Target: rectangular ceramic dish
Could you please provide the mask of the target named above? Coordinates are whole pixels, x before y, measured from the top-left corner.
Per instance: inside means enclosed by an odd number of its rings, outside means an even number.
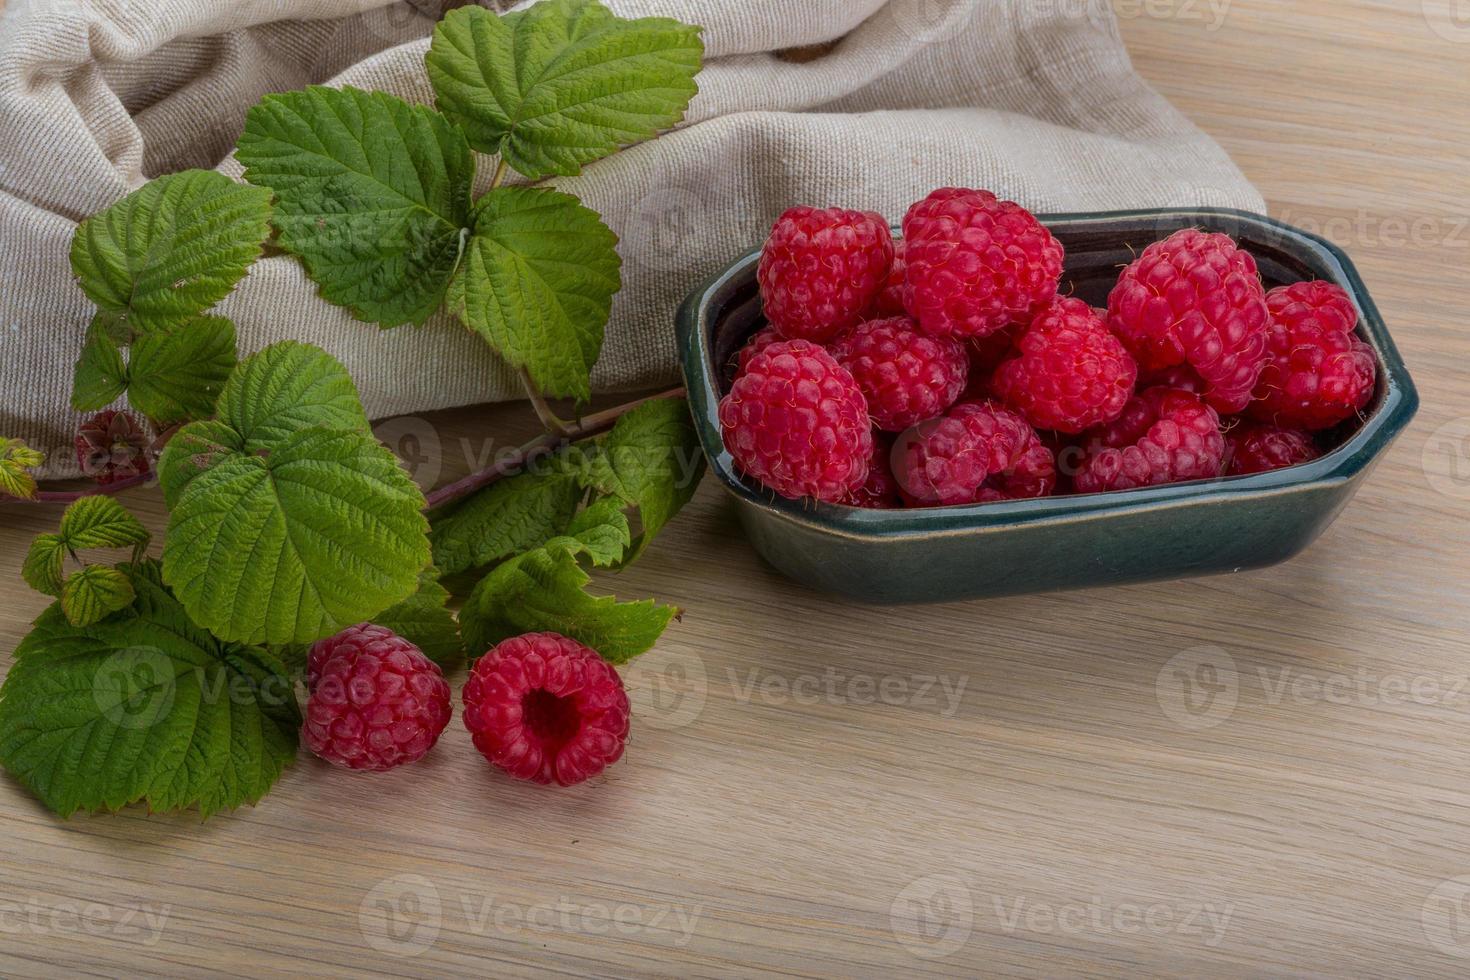
[[[1351,293],[1361,312],[1359,332],[1379,361],[1379,386],[1363,418],[1330,435],[1339,447],[1310,463],[1272,472],[1121,492],[928,509],[864,510],[780,498],[740,475],[722,444],[716,406],[730,384],[730,359],[763,322],[756,280],[757,249],[690,295],[678,318],[679,342],[692,411],[713,471],[734,496],[747,537],[766,561],[800,583],[865,601],[885,603],[940,601],[1136,582],[1256,568],[1283,561],[1302,551],[1332,522],[1418,408],[1416,390],[1368,292],[1345,254],[1325,240],[1265,217],[1238,211],[1195,209],[1039,216],[1066,247],[1065,290],[1101,307],[1119,272],[1143,247],[1187,226],[1230,234],[1255,256],[1267,287],[1310,278],[1333,280]]]

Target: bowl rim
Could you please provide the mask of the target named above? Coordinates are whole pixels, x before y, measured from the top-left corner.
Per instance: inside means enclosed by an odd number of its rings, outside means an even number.
[[[1181,507],[1207,500],[1251,500],[1311,489],[1324,489],[1347,482],[1369,467],[1410,422],[1419,405],[1417,390],[1381,316],[1353,263],[1342,249],[1319,236],[1270,217],[1238,209],[1189,207],[1037,214],[1039,221],[1049,226],[1151,218],[1159,222],[1161,239],[1165,222],[1180,227],[1230,223],[1267,232],[1282,243],[1308,251],[1353,298],[1360,311],[1359,334],[1371,345],[1380,365],[1385,393],[1380,405],[1345,443],[1314,461],[1264,473],[1223,477],[1131,490],[941,507],[882,510],[854,508],[805,499],[793,500],[747,484],[737,472],[721,438],[718,415],[720,365],[715,364],[707,341],[711,311],[746,281],[762,250],[757,245],[690,293],[677,314],[677,337],[690,407],[703,450],[722,483],[742,501],[820,531],[857,538],[990,530],[1027,525],[1065,523],[1086,517]]]

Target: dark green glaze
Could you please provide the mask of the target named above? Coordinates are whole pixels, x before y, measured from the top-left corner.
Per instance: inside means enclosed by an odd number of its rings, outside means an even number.
[[[1347,504],[1378,458],[1413,417],[1419,401],[1413,384],[1368,292],[1345,254],[1323,239],[1265,217],[1237,211],[1202,209],[1041,216],[1068,250],[1063,290],[1101,306],[1119,271],[1142,247],[1190,225],[1231,234],[1256,256],[1267,287],[1308,278],[1330,279],[1348,290],[1362,311],[1359,333],[1373,348],[1381,366],[1378,389],[1364,419],[1331,434],[1341,445],[1314,462],[1274,472],[1122,492],[941,508],[877,511],[782,499],[737,474],[720,438],[717,404],[729,383],[726,367],[745,339],[763,324],[755,281],[757,251],[748,254],[690,296],[678,315],[679,344],[692,411],[712,469],[734,496],[746,533],[758,552],[776,568],[813,588],[882,603],[939,601],[1156,580],[1261,567],[1291,558],[1314,540]]]

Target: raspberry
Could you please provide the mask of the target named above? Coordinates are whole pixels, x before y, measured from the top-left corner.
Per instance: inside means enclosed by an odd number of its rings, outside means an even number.
[[[557,633],[541,632],[505,639],[477,661],[463,690],[463,718],[477,749],[494,765],[517,779],[570,786],[595,776],[622,756],[629,731],[630,706],[622,681],[615,669],[591,648]]]
[[[364,622],[312,645],[308,655],[308,686],[310,692],[301,735],[311,751],[334,765],[357,770],[382,771],[419,760],[433,747],[451,716],[450,690],[439,668],[413,644],[385,628]]]
[[[1077,493],[1092,493],[1135,488],[1220,476],[1226,448],[1216,411],[1199,396],[1181,389],[1152,387],[1131,399],[1117,420],[1090,433],[1073,485]]]
[[[1046,496],[1054,490],[1056,475],[1053,457],[1031,426],[1015,413],[992,403],[965,403],[954,408],[944,417],[928,421],[900,436],[900,450],[895,453],[895,474],[907,499],[920,506],[951,505]]]
[[[1264,292],[1254,258],[1226,235],[1186,228],[1149,246],[1122,273],[1108,300],[1109,326],[1131,351],[1145,375],[1188,362],[1206,385],[1205,399],[1221,413],[1240,412],[1248,404],[1265,361],[1268,320]]]
[[[954,403],[966,385],[969,365],[966,349],[959,341],[936,338],[920,333],[913,321],[904,316],[860,324],[828,347],[834,359],[851,373],[866,401],[869,414],[877,428],[895,433],[938,415]]]
[[[891,462],[892,443],[884,433],[874,432],[874,450],[870,462],[869,473],[865,483],[841,502],[848,506],[866,509],[896,509],[903,505],[899,486],[893,474]]]
[[[751,358],[772,344],[783,340],[782,336],[772,326],[767,326],[753,334],[737,354],[737,376],[745,371]]]
[[[1206,390],[1206,385],[1192,367],[1187,364],[1181,364],[1140,376],[1138,386],[1142,388],[1159,386],[1177,388],[1203,395]]]
[[[1313,430],[1327,428],[1355,415],[1371,400],[1376,384],[1376,362],[1370,347],[1353,334],[1359,315],[1348,293],[1330,282],[1313,281],[1277,288],[1268,293],[1267,302],[1272,319],[1268,335],[1268,360],[1255,391],[1256,400],[1250,407],[1250,414],[1259,419]]]
[[[1017,322],[1026,322],[1056,295],[1063,264],[1064,248],[1032,214],[1016,203],[998,200],[990,191],[942,188],[912,207],[903,221],[906,265],[905,306],[924,331],[938,337],[981,338]]]
[[[102,485],[108,485],[118,481],[148,474],[151,470],[147,450],[149,438],[142,424],[130,413],[106,409],[89,418],[80,426],[74,442],[78,461],[83,473]]]
[[[1102,317],[1081,299],[1061,298],[1039,314],[1017,343],[1018,356],[1002,363],[995,372],[991,387],[994,396],[1037,428],[1075,434],[1116,419],[1132,396],[1138,368],[1119,340],[1110,333]]]
[[[758,277],[767,320],[783,337],[823,342],[856,325],[886,280],[894,254],[890,228],[882,216],[869,212],[799,207],[790,209],[778,219],[764,247],[758,266]]]
[[[1227,475],[1253,474],[1295,465],[1318,458],[1320,454],[1311,434],[1303,430],[1283,428],[1267,423],[1248,423],[1227,435]]]
[[[718,407],[724,444],[741,470],[787,498],[811,497],[838,503],[866,481],[873,444],[866,402],[852,375],[821,347],[806,341],[785,341],[771,345],[750,360]]]
[[[894,243],[894,255],[887,278],[872,302],[868,312],[870,318],[877,319],[908,315],[903,298],[906,276],[905,244],[902,239]]]

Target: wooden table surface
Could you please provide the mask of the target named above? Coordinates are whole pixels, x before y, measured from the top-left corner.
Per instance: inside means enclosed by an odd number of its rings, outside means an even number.
[[[426,762],[382,777],[350,777],[304,754],[262,805],[200,823],[192,816],[53,819],[14,781],[0,777],[0,975],[165,973],[499,975],[538,973],[720,975],[1466,975],[1470,969],[1470,405],[1470,177],[1470,27],[1450,0],[1114,0],[1139,69],[1228,149],[1263,190],[1273,215],[1332,237],[1354,254],[1422,389],[1423,412],[1335,525],[1304,557],[1270,570],[1201,580],[905,610],[866,609],[794,588],[756,559],[713,481],[617,588],[626,595],[657,595],[689,611],[629,673],[636,730],[626,760],[595,784],[562,793],[513,783],[488,773],[457,725]],[[57,514],[14,506],[0,510],[0,647],[11,650],[43,603],[18,580],[24,545]],[[531,428],[522,408],[509,407],[432,416],[449,468],[492,431],[502,445]],[[162,528],[159,495],[137,491],[126,501]]]

